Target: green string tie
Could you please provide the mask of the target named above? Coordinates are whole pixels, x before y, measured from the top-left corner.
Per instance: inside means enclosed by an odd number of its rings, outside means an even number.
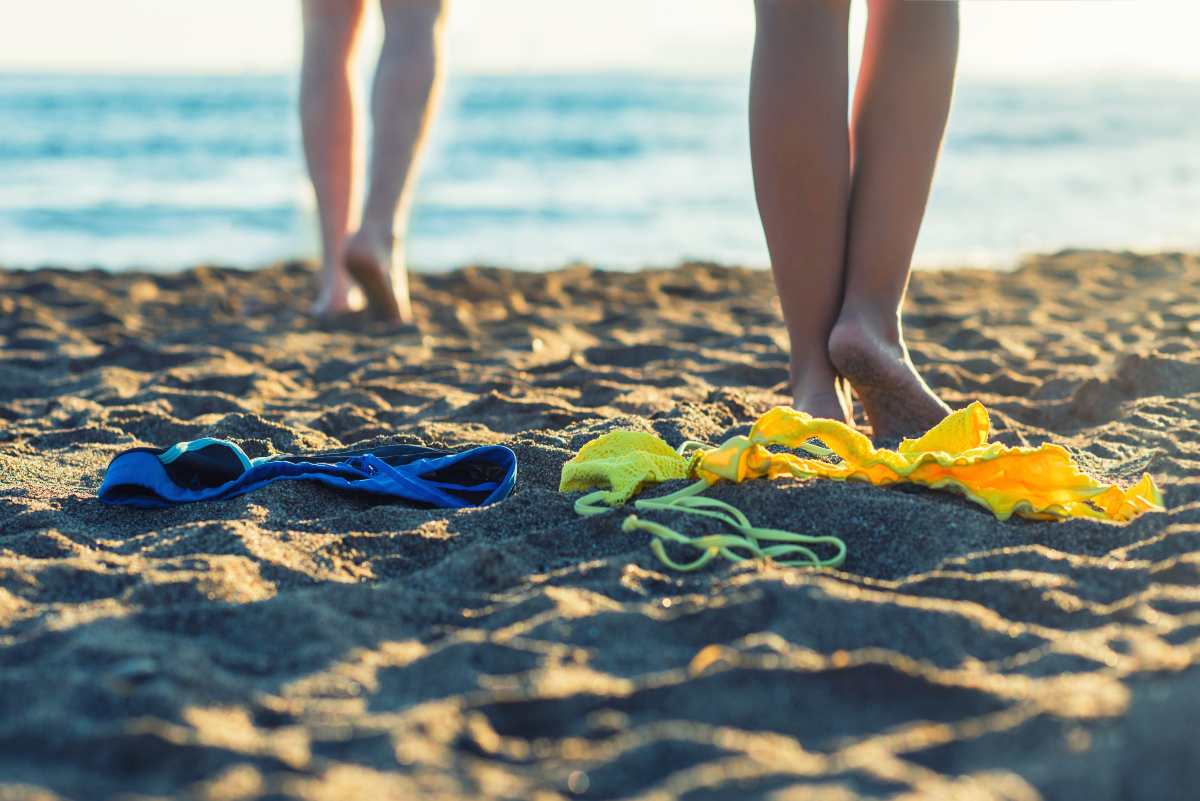
[[[697,536],[686,535],[664,525],[629,515],[622,524],[623,532],[644,531],[654,536],[649,547],[663,564],[675,570],[688,572],[700,569],[719,555],[734,563],[754,559],[768,559],[781,566],[827,568],[843,565],[847,551],[845,543],[835,535],[813,536],[784,530],[753,526],[741,511],[728,503],[700,495],[711,485],[701,479],[671,494],[658,498],[636,500],[633,507],[640,511],[676,512],[701,516],[719,521],[738,533],[713,533]],[[573,506],[580,516],[593,516],[612,510],[609,490],[598,490],[580,497]],[[668,542],[702,551],[696,559],[688,562],[678,562],[669,556],[664,545]],[[677,449],[681,456],[711,447],[701,442],[686,441]],[[807,443],[801,448],[815,455],[828,455],[831,451]],[[832,546],[835,552],[831,557],[823,558],[811,546]]]

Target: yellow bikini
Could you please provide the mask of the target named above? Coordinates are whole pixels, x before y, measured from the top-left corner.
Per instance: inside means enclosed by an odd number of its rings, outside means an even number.
[[[813,537],[786,531],[753,527],[741,512],[728,504],[699,495],[719,479],[740,482],[751,478],[788,476],[862,481],[878,485],[906,482],[958,492],[1004,520],[1014,515],[1045,520],[1083,517],[1127,521],[1144,511],[1163,508],[1161,493],[1148,473],[1127,490],[1100,482],[1080,470],[1066,450],[1052,443],[1033,448],[990,443],[990,421],[986,409],[978,402],[949,415],[920,438],[903,440],[895,451],[874,448],[869,439],[841,422],[818,419],[786,407],[776,407],[759,418],[748,436],[735,436],[716,448],[687,441],[676,451],[656,436],[642,432],[614,431],[589,442],[561,469],[560,492],[595,490],[575,503],[577,513],[592,516],[625,503],[648,485],[670,480],[697,479],[693,485],[665,497],[635,501],[635,509],[680,511],[718,519],[738,533],[688,537],[667,527],[629,515],[622,526],[624,531],[643,530],[655,535],[651,548],[666,565],[679,570],[694,570],[719,555],[736,562],[748,558],[771,558],[783,565],[834,567],[845,561],[845,544],[835,536]],[[703,553],[692,562],[677,563],[666,555],[664,540],[700,549]],[[840,456],[839,463],[767,450],[772,445],[803,451],[813,457]],[[832,549],[832,555],[819,557],[816,548]],[[825,442],[826,449],[807,443],[811,438]]]

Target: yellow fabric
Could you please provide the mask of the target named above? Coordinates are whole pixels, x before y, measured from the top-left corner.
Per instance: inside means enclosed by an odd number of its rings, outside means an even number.
[[[896,450],[875,449],[868,438],[842,423],[816,418],[786,407],[775,407],[755,423],[749,435],[734,437],[715,449],[693,451],[690,460],[678,455],[660,438],[643,432],[613,431],[585,445],[563,468],[559,491],[566,492],[600,488],[599,496],[609,506],[622,505],[647,484],[673,479],[698,478],[711,484],[721,479],[738,482],[753,478],[788,475],[862,481],[878,485],[907,482],[939,489],[953,489],[993,512],[1001,521],[1015,515],[1037,519],[1087,517],[1126,521],[1147,510],[1162,508],[1161,494],[1148,473],[1129,489],[1103,484],[1081,471],[1064,448],[1050,443],[1034,448],[989,444],[990,422],[986,409],[978,402],[951,414],[922,437],[904,440]],[[767,446],[801,449],[812,437],[820,440],[842,459],[835,464],[790,453],[772,453]]]
[[[560,492],[583,491],[599,487],[604,491],[597,495],[608,506],[621,506],[648,484],[690,478],[690,461],[684,458],[657,436],[648,433],[629,431],[613,431],[586,443],[575,457],[564,465],[560,478]]]

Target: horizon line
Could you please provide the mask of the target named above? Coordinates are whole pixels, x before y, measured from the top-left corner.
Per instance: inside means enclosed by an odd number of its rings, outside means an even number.
[[[0,80],[8,78],[67,77],[122,78],[218,78],[241,77],[284,78],[295,76],[297,69],[248,67],[243,69],[209,68],[196,69],[172,67],[143,68],[69,66],[14,66],[0,66]],[[650,76],[669,78],[715,79],[743,77],[749,74],[749,62],[745,68],[702,69],[696,70],[667,66],[564,67],[556,69],[484,68],[447,68],[448,78],[493,78],[514,77],[533,78]],[[1178,71],[1144,66],[1133,68],[1113,66],[1100,69],[1083,67],[1059,71],[1027,69],[998,71],[978,70],[959,72],[960,79],[990,83],[1023,82],[1033,80],[1069,82],[1090,81],[1112,81],[1122,83],[1147,79],[1190,82],[1200,78],[1200,66],[1194,71]]]

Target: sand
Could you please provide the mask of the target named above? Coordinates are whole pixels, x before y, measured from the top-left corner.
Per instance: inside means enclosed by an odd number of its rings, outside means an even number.
[[[1200,776],[1200,479],[1200,256],[1069,252],[1033,259],[1016,272],[931,271],[915,276],[906,320],[915,361],[951,406],[984,401],[1006,443],[1063,443],[1097,476],[1126,483],[1148,470],[1165,489],[1167,508],[1127,524],[1006,522],[950,494],[822,481],[761,481],[711,490],[765,525],[841,535],[850,551],[842,570],[821,572],[722,563],[688,576],[663,570],[641,534],[621,534],[616,513],[582,521],[556,489],[560,466],[586,440],[618,426],[717,442],[785,399],[784,335],[767,273],[699,264],[623,275],[573,267],[546,275],[477,268],[415,278],[416,329],[315,330],[300,311],[312,274],[298,263],[251,271],[205,267],[171,275],[57,271],[0,272],[0,798],[395,799],[726,798],[1194,799]],[[234,500],[153,512],[101,506],[94,497],[107,461],[123,449],[203,436],[235,438],[253,455],[401,441],[449,447],[502,442],[518,452],[521,477],[512,499],[486,509],[452,512],[407,509],[300,483],[281,483]]]

